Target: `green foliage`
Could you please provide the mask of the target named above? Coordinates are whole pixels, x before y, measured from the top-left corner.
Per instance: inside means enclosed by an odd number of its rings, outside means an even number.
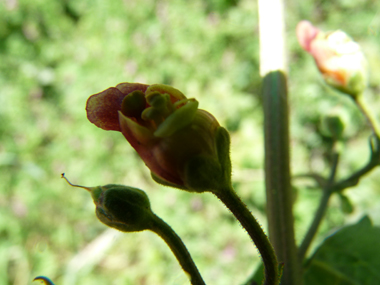
[[[152,233],[129,234],[104,243],[109,246],[92,258],[88,253],[93,242],[102,237],[107,228],[96,220],[93,204],[87,193],[69,188],[59,177],[65,171],[71,180],[85,185],[126,184],[146,190],[152,203],[152,209],[169,223],[185,241],[207,283],[226,285],[243,283],[260,260],[245,233],[227,211],[213,196],[207,194],[200,196],[152,184],[148,171],[120,133],[99,130],[87,121],[84,108],[88,96],[122,82],[160,83],[172,85],[200,102],[200,108],[212,112],[220,123],[231,131],[231,158],[233,165],[233,180],[239,194],[265,227],[265,194],[263,188],[263,161],[262,112],[258,94],[260,84],[258,57],[259,53],[257,9],[254,2],[246,0],[234,1],[182,1],[178,0],[162,1],[144,0],[120,1],[76,1],[21,0],[0,2],[0,182],[0,284],[28,284],[38,275],[48,276],[56,284],[187,284],[187,279],[165,244]],[[329,164],[328,149],[332,141],[319,130],[321,116],[337,105],[346,109],[350,120],[346,125],[344,150],[338,175],[342,176],[363,165],[368,157],[367,138],[370,132],[365,121],[350,100],[326,88],[319,78],[312,59],[300,49],[293,31],[298,20],[307,18],[320,28],[333,29],[342,28],[361,44],[371,67],[370,87],[366,96],[373,110],[380,110],[379,92],[380,70],[380,54],[378,45],[380,1],[311,1],[288,1],[287,29],[290,69],[289,73],[293,174],[308,172],[325,172]],[[375,172],[358,186],[343,193],[356,205],[351,215],[342,213],[340,200],[334,199],[316,242],[321,241],[327,234],[363,213],[369,213],[375,224],[380,224],[379,179]],[[319,197],[312,180],[294,180],[299,191],[295,205],[296,233],[299,241],[309,224]],[[65,281],[69,271],[74,281]]]
[[[304,279],[304,284],[309,285],[331,284],[342,285],[372,285],[376,284],[380,277],[377,269],[380,265],[380,250],[376,245],[380,237],[380,227],[373,226],[371,221],[366,215],[356,224],[343,227],[335,233],[330,236],[319,246],[314,255],[310,257],[305,266]],[[264,277],[262,263],[256,270],[250,281],[245,285],[249,285],[253,282],[260,284]]]
[[[344,227],[325,240],[308,262],[306,271],[304,276],[306,285],[312,285],[327,284],[358,285],[373,285],[377,283],[380,278],[380,274],[378,270],[380,263],[380,249],[376,245],[380,238],[380,227],[375,227],[367,216],[360,220],[357,224]]]

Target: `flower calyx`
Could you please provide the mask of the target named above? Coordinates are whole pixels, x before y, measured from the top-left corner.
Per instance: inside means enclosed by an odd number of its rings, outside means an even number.
[[[145,192],[139,189],[127,186],[114,184],[109,184],[104,186],[90,187],[83,186],[72,184],[62,173],[62,177],[72,186],[82,188],[90,192],[96,208],[96,215],[101,222],[108,226],[124,232],[136,232],[146,230],[150,228],[154,214],[151,209],[149,199]]]

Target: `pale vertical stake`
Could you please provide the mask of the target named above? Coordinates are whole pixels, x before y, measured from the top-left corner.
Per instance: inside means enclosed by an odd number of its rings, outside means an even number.
[[[285,32],[284,21],[284,15],[283,0],[258,0],[259,16],[259,27],[260,35],[259,33],[260,47],[260,75],[263,77],[271,71],[280,71],[287,72],[287,65],[285,51],[285,40],[284,36]]]
[[[284,14],[283,0],[258,0],[259,14],[260,50],[260,73],[262,77],[262,92],[264,115],[265,153],[265,174],[269,236],[274,248],[279,262],[284,264],[284,270],[280,285],[302,285],[301,271],[299,266],[294,236],[294,221],[292,208],[293,204],[292,193],[290,182],[289,127],[287,94],[286,61]]]

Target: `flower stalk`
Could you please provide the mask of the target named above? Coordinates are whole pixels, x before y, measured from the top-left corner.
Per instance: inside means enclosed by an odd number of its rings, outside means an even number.
[[[181,239],[168,224],[151,211],[149,199],[145,192],[139,189],[122,185],[110,184],[104,186],[92,187],[81,186],[73,184],[62,174],[61,177],[65,179],[70,186],[82,188],[90,192],[96,207],[96,214],[100,222],[108,226],[124,232],[137,232],[145,230],[149,230],[154,232],[162,238],[167,244],[177,259],[183,270],[190,280],[192,285],[205,285],[205,284],[190,254]]]
[[[220,199],[233,214],[244,228],[259,251],[264,264],[265,278],[262,284],[269,285],[278,285],[280,281],[279,265],[273,248],[268,238],[258,222],[232,188],[232,186],[222,191],[215,191],[215,195]]]
[[[332,187],[334,183],[338,164],[339,160],[339,153],[334,150],[332,165],[330,175],[324,188],[323,189],[322,196],[320,200],[319,205],[315,214],[312,222],[304,238],[299,247],[298,254],[299,262],[302,263],[304,259],[308,249],[319,227],[326,212],[331,195],[333,194]]]
[[[375,117],[372,112],[369,108],[364,99],[364,96],[361,94],[354,98],[354,101],[361,112],[366,119],[372,131],[377,138],[380,138],[380,127]]]
[[[160,218],[157,216],[155,214],[150,227],[150,230],[154,232],[162,238],[167,244],[177,259],[183,270],[190,280],[192,285],[206,285],[202,278],[197,268],[186,247],[179,236],[177,235],[171,227]]]

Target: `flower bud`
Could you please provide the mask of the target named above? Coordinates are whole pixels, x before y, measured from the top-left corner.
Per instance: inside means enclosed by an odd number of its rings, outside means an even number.
[[[194,157],[202,157],[203,161],[211,162],[221,169],[216,140],[217,133],[220,127],[216,119],[207,111],[198,109],[198,102],[194,99],[188,99],[178,90],[172,87],[160,84],[148,85],[133,83],[121,83],[102,92],[93,95],[88,99],[86,108],[88,120],[102,129],[120,131],[140,156],[151,171],[153,179],[158,183],[191,191],[201,192],[205,190],[195,189],[187,179],[188,170],[187,165]]]
[[[327,84],[355,98],[363,92],[367,85],[367,63],[359,45],[350,38],[347,34],[340,30],[329,32],[322,32],[307,21],[301,21],[297,26],[296,32],[298,40],[303,49],[309,53],[314,57],[317,66]]]
[[[326,114],[322,117],[321,124],[321,130],[322,134],[328,137],[330,137],[336,140],[342,139],[346,123],[347,123],[348,119],[346,116],[347,115],[342,109],[338,109],[338,110],[331,111],[330,113]]]
[[[83,188],[90,192],[96,207],[96,215],[100,221],[110,227],[115,228],[123,232],[133,232],[142,231],[150,228],[154,213],[151,211],[149,199],[145,192],[139,189],[122,185],[110,184],[103,186],[91,187],[87,187],[71,184],[62,173],[62,176],[71,186]]]

